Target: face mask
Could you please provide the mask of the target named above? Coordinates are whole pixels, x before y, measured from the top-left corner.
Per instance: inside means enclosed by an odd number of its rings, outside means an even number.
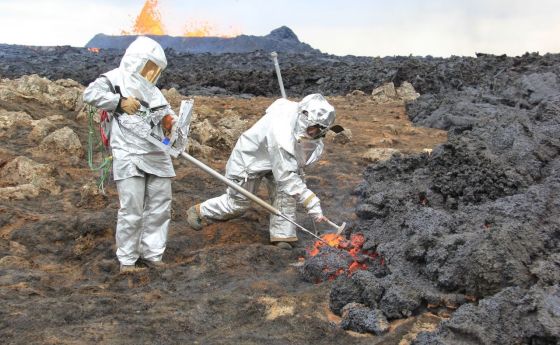
[[[154,85],[161,73],[161,68],[151,60],[148,60],[139,74],[143,77],[149,82]]]

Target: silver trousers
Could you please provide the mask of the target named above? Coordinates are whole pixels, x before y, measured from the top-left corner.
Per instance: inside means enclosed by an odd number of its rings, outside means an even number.
[[[200,205],[200,216],[208,220],[225,220],[235,218],[243,214],[250,207],[250,200],[230,187],[228,187],[225,194],[218,197],[207,200]],[[296,214],[296,200],[288,194],[277,191],[277,186],[271,173],[264,176],[242,180],[231,180],[235,183],[252,193],[255,194],[259,187],[262,180],[265,181],[268,191],[269,197],[274,207],[294,221]],[[297,241],[297,236],[295,226],[284,218],[271,214],[269,229],[271,242],[282,241],[290,242]]]
[[[116,243],[117,249],[116,254],[121,264],[128,265],[134,264],[139,257],[152,261],[161,261],[166,244],[171,216],[171,178],[157,176],[148,174],[142,177],[136,176],[116,181],[120,203],[118,214],[116,232]]]

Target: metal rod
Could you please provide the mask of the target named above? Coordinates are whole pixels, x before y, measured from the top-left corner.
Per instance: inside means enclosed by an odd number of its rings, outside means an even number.
[[[306,176],[305,172],[303,168],[300,168],[299,170],[299,174],[304,184],[305,182],[306,184]],[[318,230],[316,224],[316,223],[313,217],[310,217],[313,225],[314,234],[318,235]]]
[[[329,220],[327,220],[327,223],[332,226],[338,229],[339,227],[338,225]]]
[[[287,98],[284,87],[280,69],[277,57],[278,55],[275,51],[271,53],[272,60],[273,59],[276,72],[280,88],[282,96],[282,98]]]
[[[328,245],[328,242],[313,233],[295,222],[275,208],[263,200],[220,174],[195,158],[184,152],[180,154],[187,160],[205,172],[216,178],[230,187],[234,189],[251,200],[263,207],[268,211],[273,214],[281,217],[293,224],[298,228],[303,231],[309,234]]]
[[[313,226],[313,233],[317,235],[318,234],[318,230],[314,219],[312,218],[311,218]]]
[[[330,246],[330,245],[327,241],[316,235],[312,232],[308,230],[302,226],[298,224],[283,214],[281,213],[278,214],[278,215],[291,223],[300,229],[316,238],[317,239]]]

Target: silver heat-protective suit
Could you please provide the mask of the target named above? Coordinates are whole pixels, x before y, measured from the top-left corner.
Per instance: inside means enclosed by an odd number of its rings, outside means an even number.
[[[145,37],[138,37],[126,50],[119,67],[102,75],[88,86],[84,92],[84,101],[88,104],[107,111],[111,119],[110,146],[112,151],[114,180],[116,180],[120,203],[116,231],[117,257],[122,265],[133,265],[139,257],[152,261],[161,260],[166,244],[170,219],[171,199],[171,179],[175,174],[170,155],[148,141],[133,134],[131,129],[142,120],[138,114],[117,113],[120,97],[134,97],[149,108],[158,108],[156,116],[151,117],[161,120],[166,114],[175,115],[162,93],[155,85],[161,71],[167,66],[167,61],[162,47],[152,39]],[[147,79],[142,74],[146,66],[158,66],[157,77],[153,74]]]
[[[273,206],[294,221],[296,213],[296,201],[302,204],[310,215],[316,218],[323,216],[319,198],[307,187],[301,176],[303,168],[317,161],[323,150],[322,136],[311,138],[307,135],[306,128],[317,125],[323,128],[329,128],[335,121],[335,110],[320,93],[306,96],[300,103],[282,99],[276,100],[266,111],[265,115],[239,138],[226,165],[226,177],[254,194],[261,181],[265,180]],[[200,217],[209,220],[220,220],[231,219],[244,213],[251,203],[246,197],[229,187],[224,195],[203,202],[200,206]],[[270,242],[282,241],[286,242],[297,241],[297,236],[295,226],[279,216],[270,215]]]

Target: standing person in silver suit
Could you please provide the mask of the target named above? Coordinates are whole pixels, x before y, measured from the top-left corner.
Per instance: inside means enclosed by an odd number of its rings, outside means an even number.
[[[166,245],[171,214],[171,179],[175,174],[170,155],[145,139],[135,135],[133,131],[135,123],[141,121],[141,106],[151,109],[157,109],[151,116],[155,126],[161,126],[163,132],[169,131],[177,118],[164,96],[155,85],[161,73],[167,67],[167,61],[162,47],[152,39],[145,37],[138,37],[126,50],[119,67],[101,75],[86,88],[83,98],[86,103],[108,112],[110,120],[110,144],[113,160],[113,172],[117,187],[120,204],[116,228],[116,254],[120,264],[120,272],[135,271],[142,268],[135,266],[138,259],[142,260],[147,267],[164,268],[162,258]]]

